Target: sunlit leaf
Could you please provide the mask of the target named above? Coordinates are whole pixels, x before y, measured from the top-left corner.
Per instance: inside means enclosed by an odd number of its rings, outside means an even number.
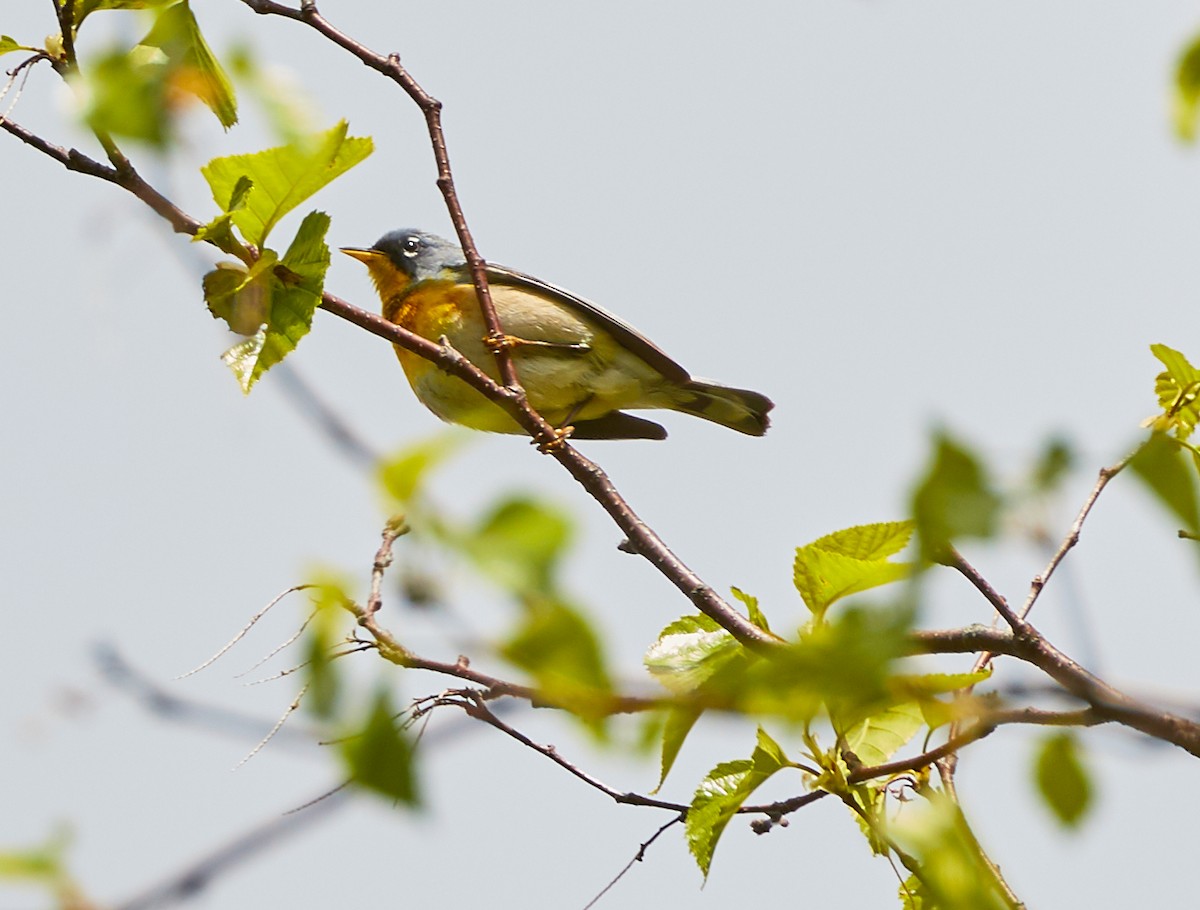
[[[797,549],[794,564],[794,584],[809,608],[818,618],[838,599],[907,577],[912,570],[909,564],[887,562],[887,558],[905,547],[913,531],[912,522],[892,522],[853,527],[828,535]]]
[[[14,39],[7,35],[0,35],[0,56],[11,52],[20,51],[37,52],[37,48],[26,46],[21,44]]]
[[[1162,344],[1153,344],[1150,351],[1167,367],[1165,371],[1157,375],[1155,385],[1156,397],[1163,412],[1150,420],[1147,424],[1159,432],[1174,431],[1176,439],[1187,440],[1194,430],[1200,417],[1200,371],[1193,367],[1182,353]]]
[[[328,132],[282,146],[258,152],[213,159],[201,169],[217,204],[224,207],[230,199],[236,185],[244,176],[254,183],[242,207],[233,213],[233,220],[246,240],[260,247],[279,219],[340,175],[367,157],[373,149],[372,139],[347,137],[347,124],[342,120]]]
[[[689,848],[703,874],[707,879],[716,845],[722,833],[737,810],[758,787],[782,768],[791,765],[780,747],[760,726],[757,734],[758,742],[750,760],[727,761],[717,765],[704,779],[696,790],[685,824]]]
[[[651,675],[668,690],[678,694],[693,693],[715,675],[736,662],[740,664],[745,661],[744,648],[732,635],[709,617],[702,615],[681,617],[663,629],[655,643],[648,649],[643,659],[644,665]]]
[[[364,730],[342,740],[341,749],[350,777],[356,785],[375,791],[395,801],[415,805],[418,801],[412,745],[397,723],[390,699],[386,691],[380,691],[375,697]]]
[[[1041,741],[1035,761],[1035,779],[1038,790],[1057,820],[1066,827],[1072,828],[1078,825],[1092,804],[1093,790],[1090,778],[1082,762],[1076,738],[1069,732],[1053,733]]]
[[[932,560],[943,558],[947,547],[961,537],[991,537],[995,532],[1001,501],[993,489],[982,464],[974,454],[943,432],[934,437],[934,453],[932,462],[913,493],[912,506],[923,557]]]
[[[1193,533],[1200,531],[1200,499],[1198,495],[1196,473],[1182,448],[1163,433],[1154,433],[1148,441],[1137,451],[1129,465],[1135,476],[1141,479],[1157,500],[1182,522],[1186,530]]]
[[[688,734],[703,712],[699,709],[685,706],[668,708],[662,734],[662,743],[659,781],[652,793],[657,793],[669,773]]]

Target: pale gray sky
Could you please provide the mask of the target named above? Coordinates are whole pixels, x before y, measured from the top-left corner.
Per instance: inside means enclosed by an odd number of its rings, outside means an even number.
[[[1168,342],[1199,359],[1200,154],[1171,138],[1167,92],[1175,54],[1200,22],[1195,4],[809,2],[731,4],[379,3],[350,0],[325,6],[331,20],[381,51],[394,51],[441,101],[462,199],[483,255],[575,290],[628,319],[695,373],[769,393],[777,403],[772,432],[760,441],[671,415],[666,443],[583,444],[643,515],[710,584],[755,592],[777,628],[805,618],[791,583],[791,549],[838,527],[901,516],[932,425],[943,424],[984,449],[1012,481],[1052,431],[1076,441],[1082,460],[1053,526],[1064,530],[1099,466],[1120,457],[1153,407],[1151,342]],[[172,692],[275,719],[295,695],[290,681],[246,689],[234,676],[288,635],[303,610],[291,603],[235,653],[196,678],[169,681],[210,654],[270,598],[320,564],[366,576],[383,514],[371,482],[294,411],[273,375],[245,400],[217,357],[229,342],[199,300],[195,251],[117,189],[77,176],[0,135],[0,263],[9,305],[0,347],[5,425],[0,500],[0,563],[6,599],[0,645],[0,845],[31,844],[65,821],[75,830],[72,862],[90,896],[117,901],[151,884],[237,833],[307,799],[335,780],[331,762],[274,746],[231,774],[252,743],[159,722],[98,681],[89,648],[107,640]],[[582,908],[665,817],[615,805],[492,731],[475,729],[426,755],[427,812],[417,818],[363,797],[313,830],[213,884],[197,907],[386,905]],[[1081,833],[1060,836],[1031,791],[1032,735],[1004,730],[963,759],[960,794],[985,843],[1029,906],[1172,906],[1190,882],[1197,797],[1190,758],[1113,731],[1088,732],[1100,803]],[[226,1],[195,5],[216,49],[248,39],[319,97],[324,125],[342,116],[378,143],[375,155],[315,201],[332,215],[331,244],[364,245],[399,225],[449,233],[419,112],[399,92],[305,29]],[[1069,568],[1104,674],[1138,692],[1186,698],[1196,690],[1193,649],[1200,627],[1194,560],[1130,481],[1107,491]],[[785,895],[807,905],[894,907],[896,881],[842,808],[826,800],[764,838],[731,824],[704,890],[679,834],[667,834],[600,906],[741,907]],[[442,475],[437,490],[449,509],[467,516],[499,492],[522,487],[559,501],[582,525],[568,580],[614,637],[616,664],[634,678],[645,644],[688,605],[644,563],[616,551],[618,532],[557,466],[517,438],[483,438]],[[413,399],[386,344],[322,313],[293,362],[373,445],[390,451],[440,428]],[[146,153],[137,159],[199,218],[214,211],[194,164],[269,141],[252,125],[227,135],[199,115],[188,131],[194,161],[164,173]],[[555,716],[535,711],[520,723],[621,789],[649,790],[657,767],[597,754]],[[752,730],[714,720],[688,741],[666,793],[682,801],[711,764],[750,752]],[[56,142],[84,142],[63,121],[64,93],[39,69],[12,116]],[[1045,559],[1027,547],[977,548],[969,553],[1004,593],[1017,597]],[[981,600],[955,579],[943,580],[926,621],[935,626],[987,620]],[[476,584],[450,587],[474,635],[496,634],[511,614]],[[1034,620],[1069,652],[1084,647],[1061,582],[1040,603]],[[48,2],[9,2],[0,11],[0,31],[29,42],[51,31]],[[464,644],[392,606],[387,618],[433,656],[453,657]],[[334,262],[329,289],[363,306],[376,306],[363,268],[348,259]],[[398,683],[405,697],[436,691],[446,683],[416,676]],[[31,895],[0,891],[3,910],[39,906]],[[365,655],[354,664],[366,683],[378,670]]]

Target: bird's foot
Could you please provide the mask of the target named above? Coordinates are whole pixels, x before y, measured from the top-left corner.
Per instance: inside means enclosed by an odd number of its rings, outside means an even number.
[[[543,454],[551,454],[561,450],[567,443],[574,431],[574,425],[553,429],[554,438],[548,441],[541,441],[533,440],[531,443],[537,446],[539,452]]]

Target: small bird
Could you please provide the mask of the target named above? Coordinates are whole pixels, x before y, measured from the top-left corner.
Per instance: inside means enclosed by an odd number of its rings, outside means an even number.
[[[636,330],[594,304],[536,278],[489,263],[487,277],[498,319],[529,404],[551,424],[581,439],[665,439],[667,432],[660,424],[626,413],[622,409],[668,409],[693,415],[750,435],[761,436],[767,431],[772,401],[762,394],[697,379]],[[466,259],[459,245],[427,232],[403,228],[386,234],[369,248],[342,248],[342,252],[366,264],[382,302],[384,318],[433,342],[445,337],[450,345],[496,381],[500,380]],[[397,345],[395,350],[417,398],[440,419],[476,429],[504,433],[525,432],[507,412],[460,379],[439,369],[435,364]]]

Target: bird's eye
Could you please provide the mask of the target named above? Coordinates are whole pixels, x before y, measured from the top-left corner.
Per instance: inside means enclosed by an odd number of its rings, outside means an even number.
[[[403,251],[407,257],[414,257],[419,253],[420,247],[420,241],[414,237],[409,237],[404,240],[403,245]]]

